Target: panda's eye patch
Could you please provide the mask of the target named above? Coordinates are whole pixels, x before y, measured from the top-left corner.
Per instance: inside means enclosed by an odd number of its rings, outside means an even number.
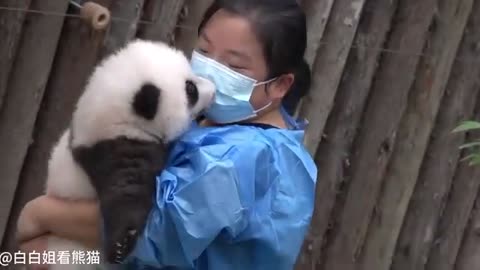
[[[185,89],[188,101],[190,107],[192,107],[197,103],[199,96],[197,86],[192,81],[188,80],[187,79]]]
[[[161,90],[154,85],[149,83],[145,83],[135,95],[133,101],[132,107],[136,115],[144,118],[148,120],[153,120],[158,110],[160,94]]]
[[[186,89],[187,95],[195,95],[197,93],[197,89],[196,85],[191,81],[189,80],[187,81],[186,82]]]

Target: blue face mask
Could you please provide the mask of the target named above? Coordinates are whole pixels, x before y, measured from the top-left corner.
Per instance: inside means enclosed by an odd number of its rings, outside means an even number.
[[[265,109],[270,106],[272,102],[257,110],[254,110],[250,102],[250,98],[255,87],[259,85],[263,85],[275,80],[276,78],[263,82],[258,82],[255,80],[228,68],[212,59],[206,57],[196,51],[192,52],[191,65],[193,72],[198,76],[211,80],[216,85],[216,91],[214,103],[205,111],[205,116],[216,123],[224,124],[237,122],[250,119],[256,117],[257,113]]]

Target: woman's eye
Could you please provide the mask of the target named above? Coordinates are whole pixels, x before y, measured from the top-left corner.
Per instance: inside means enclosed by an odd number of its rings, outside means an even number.
[[[204,54],[208,54],[208,51],[204,49],[198,48],[197,51],[200,52],[200,53],[206,55]]]
[[[236,70],[243,71],[241,70],[246,70],[246,68],[242,66],[237,65],[233,65],[229,64],[229,67]]]

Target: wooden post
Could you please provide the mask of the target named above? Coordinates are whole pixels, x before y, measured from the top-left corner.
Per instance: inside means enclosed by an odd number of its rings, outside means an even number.
[[[463,242],[457,258],[455,264],[455,270],[471,270],[479,268],[480,264],[480,198],[477,194],[477,200],[468,225],[463,237]],[[479,138],[477,136],[475,139]]]
[[[117,0],[112,2],[110,9],[112,15],[117,18],[122,18],[122,21],[116,20],[112,21],[107,35],[105,37],[105,41],[100,56],[101,58],[114,52],[119,48],[124,46],[127,42],[131,40],[136,36],[138,27],[138,21],[140,20],[145,0]]]
[[[354,143],[353,154],[351,158],[351,168],[348,172],[351,180],[350,187],[346,196],[345,203],[333,233],[335,237],[327,253],[326,269],[344,270],[348,269],[357,270],[359,257],[361,253],[369,224],[376,205],[377,197],[380,190],[384,173],[393,147],[396,131],[407,102],[408,93],[414,80],[417,64],[419,60],[418,54],[422,51],[427,33],[434,14],[435,0],[418,1],[414,0],[400,0],[398,4],[398,9],[395,16],[395,23],[385,46],[388,51],[409,51],[409,57],[401,54],[385,52],[382,57],[370,95],[370,99],[363,117],[363,124]]]
[[[416,183],[423,158],[450,73],[474,0],[447,0],[440,2],[437,15],[434,22],[436,26],[432,31],[428,44],[420,63],[413,88],[408,99],[408,105],[400,124],[394,150],[385,176],[383,190],[377,203],[377,212],[381,222],[372,222],[369,227],[368,236],[365,242],[365,250],[362,262],[364,270],[376,269],[381,270],[389,270],[401,227]]]
[[[392,266],[392,270],[400,270],[407,269],[416,270],[423,269],[427,260],[431,245],[434,244],[434,238],[440,216],[448,196],[459,157],[460,152],[458,148],[464,141],[464,134],[452,134],[452,130],[462,121],[471,118],[479,90],[480,78],[480,65],[475,61],[468,61],[478,57],[479,51],[474,49],[476,44],[480,43],[480,32],[475,30],[480,26],[480,2],[474,1],[474,5],[457,57],[461,58],[454,62],[451,74],[436,122],[420,173],[398,241],[396,252]]]
[[[178,22],[179,26],[176,31],[175,46],[180,48],[189,58],[197,40],[198,36],[197,30],[202,18],[205,11],[211,4],[214,0],[195,0],[193,1],[187,1],[184,7],[186,13],[183,19]]]
[[[304,98],[300,115],[306,118],[310,123],[307,131],[305,135],[305,143],[310,153],[314,154],[323,135],[323,129],[332,106],[335,94],[337,90],[348,55],[351,46],[354,38],[365,0],[336,0],[333,5],[330,15],[329,20],[322,38],[325,43],[319,49],[313,65],[312,84],[309,94]]]
[[[35,129],[28,134],[32,139],[20,176],[14,203],[12,207],[5,236],[2,245],[2,250],[15,251],[17,250],[14,234],[16,230],[16,223],[20,212],[26,202],[43,193],[46,178],[47,164],[51,149],[70,120],[74,105],[83,89],[87,76],[91,71],[98,58],[98,48],[102,44],[104,32],[98,32],[93,30],[79,18],[67,18],[62,26],[63,26],[58,44],[45,50],[55,56],[40,109],[36,118]],[[105,0],[95,1],[107,7],[109,3]],[[48,31],[48,26],[44,25],[42,29],[38,34]],[[32,76],[23,74],[23,79]],[[42,18],[63,18],[61,17],[47,17]],[[46,53],[37,49],[36,52]],[[40,2],[45,0],[34,0]]]
[[[47,16],[40,14],[28,14],[19,45],[17,56],[13,65],[8,85],[8,91],[0,115],[0,148],[3,152],[0,156],[0,170],[1,174],[0,189],[2,193],[0,205],[0,217],[6,217],[0,219],[0,239],[2,239],[6,226],[18,181],[29,146],[32,142],[32,134],[36,118],[47,82],[49,76],[64,18],[60,16]],[[33,0],[31,9],[64,13],[68,6],[68,1],[44,0]]]
[[[465,230],[470,219],[475,201],[478,195],[480,184],[480,168],[477,166],[471,166],[466,162],[460,162],[456,172],[446,206],[434,237],[434,243],[432,246],[425,269],[428,270],[454,270],[456,260],[464,235]],[[477,98],[476,109],[474,119],[480,119],[480,94]],[[474,132],[467,136],[467,141],[480,138],[480,132]],[[474,268],[469,268],[473,270],[478,268],[478,265]]]
[[[324,260],[321,248],[323,243],[327,242],[326,235],[331,219],[338,194],[342,192],[341,187],[345,183],[350,162],[350,151],[373,80],[381,50],[369,48],[380,48],[384,42],[391,23],[396,6],[396,1],[373,0],[366,3],[365,11],[363,12],[353,44],[338,91],[338,95],[325,129],[328,137],[321,142],[315,157],[315,162],[319,168],[316,192],[315,213],[312,221],[311,228],[306,240],[304,250],[299,259],[298,270],[316,269]]]
[[[313,0],[305,0],[303,4],[303,9],[307,18],[307,48],[305,54],[305,58],[310,67],[312,67],[319,48],[328,21],[333,4],[336,0],[327,0],[323,1]]]
[[[317,1],[319,0],[302,0],[304,1],[299,1],[305,13],[307,21],[307,47],[305,53],[305,59],[309,66],[312,67],[314,63],[317,53],[321,45],[321,41],[323,37],[326,25],[329,20],[330,13],[335,0]],[[296,105],[294,116],[297,117],[300,115],[304,98],[302,98]]]
[[[153,24],[141,25],[139,28],[138,38],[163,41],[174,45],[174,34],[176,27],[179,14],[184,3],[184,0],[164,0],[160,1],[156,0],[148,0],[145,4],[144,9],[145,13],[144,20],[148,20],[153,22]]]
[[[3,101],[7,88],[7,84],[11,68],[16,55],[16,53],[21,35],[21,31],[24,20],[27,13],[23,11],[5,10],[0,10],[0,36],[2,40],[0,43],[0,108],[2,107]],[[0,5],[5,8],[10,8],[22,10],[28,10],[31,0],[3,0]]]

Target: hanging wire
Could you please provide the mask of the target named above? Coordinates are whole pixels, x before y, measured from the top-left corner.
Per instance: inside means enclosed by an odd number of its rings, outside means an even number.
[[[84,18],[81,15],[77,14],[59,13],[61,12],[48,11],[36,10],[10,7],[0,6],[0,10],[15,12],[19,12],[30,13],[48,16],[54,16],[72,18],[80,19]],[[131,23],[132,19],[127,18],[115,17],[111,17],[111,21],[116,21],[128,23]],[[137,23],[139,24],[148,25],[152,25],[157,23],[154,21],[138,20]],[[175,25],[175,28],[180,28],[185,29],[196,30],[196,27],[185,25]],[[77,7],[82,8],[80,7],[82,6],[77,3],[73,4]]]
[[[423,53],[417,53],[409,51],[398,49],[390,49],[382,47],[374,47],[356,44],[352,43],[351,48],[378,51],[383,53],[398,54],[406,56],[419,57],[425,57],[423,58],[433,57]],[[16,12],[21,12],[38,14],[48,16],[56,16],[72,18],[82,19],[82,15],[74,14],[62,13],[50,11],[45,11],[10,7],[0,6],[0,10]],[[458,62],[475,63],[480,63],[480,58],[478,57],[473,59],[470,57],[457,57],[453,60]],[[111,17],[111,21],[117,21],[122,22],[131,23],[132,19],[117,17]],[[173,27],[177,28],[186,29],[196,31],[197,29],[196,27],[187,25],[176,25]],[[153,21],[139,20],[136,23],[146,25],[152,25],[157,23]],[[322,41],[319,45],[328,45],[331,43]],[[81,4],[75,3],[79,6]],[[480,53],[480,47],[479,50]]]
[[[71,4],[80,9],[82,8],[82,5],[79,3],[73,0],[71,0],[70,3]]]

